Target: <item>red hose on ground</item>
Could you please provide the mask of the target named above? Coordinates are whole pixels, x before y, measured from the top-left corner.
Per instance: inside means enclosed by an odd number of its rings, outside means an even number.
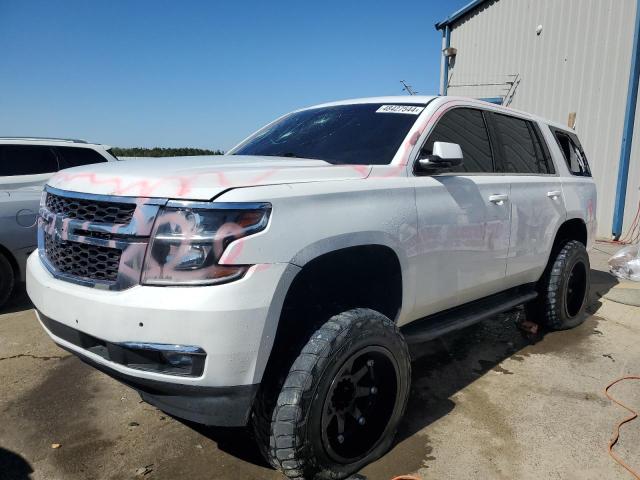
[[[620,428],[625,424],[637,418],[638,417],[638,413],[626,405],[612,397],[609,393],[609,389],[618,383],[627,380],[640,380],[640,376],[624,376],[612,382],[605,388],[604,392],[608,399],[631,413],[632,414],[618,423],[609,443],[608,450],[609,455],[619,464],[638,480],[640,480],[640,475],[636,471],[623,461],[621,457],[614,452],[613,448],[620,438]]]
[[[618,423],[613,434],[608,446],[608,453],[614,460],[638,480],[640,480],[640,474],[638,473],[623,460],[613,449],[620,437],[620,430],[623,425],[638,418],[638,413],[623,403],[619,401],[609,394],[609,390],[615,385],[626,380],[640,380],[640,376],[625,376],[611,382],[604,390],[605,396],[611,401],[628,411],[631,415],[627,417]],[[417,477],[408,475],[403,475],[392,478],[392,480],[419,480]]]

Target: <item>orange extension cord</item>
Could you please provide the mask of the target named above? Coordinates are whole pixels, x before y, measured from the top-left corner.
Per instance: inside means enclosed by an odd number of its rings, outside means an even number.
[[[613,381],[605,388],[604,393],[609,400],[631,413],[632,414],[618,423],[613,434],[608,446],[608,453],[614,460],[638,480],[640,480],[640,474],[638,473],[623,460],[620,456],[616,454],[613,448],[618,442],[620,435],[620,430],[623,425],[639,417],[638,413],[609,394],[609,390],[615,385],[626,380],[640,380],[640,376],[624,376]],[[393,478],[392,480],[419,480],[417,477],[409,475],[402,475]]]
[[[620,465],[638,480],[640,480],[640,475],[627,464],[623,461],[621,457],[614,452],[613,448],[619,440],[620,434],[620,428],[625,424],[637,418],[638,417],[638,413],[613,397],[609,393],[609,389],[618,383],[627,380],[640,380],[640,376],[624,376],[612,382],[605,388],[604,392],[608,399],[631,413],[631,415],[619,422],[609,443],[608,450],[610,456]]]

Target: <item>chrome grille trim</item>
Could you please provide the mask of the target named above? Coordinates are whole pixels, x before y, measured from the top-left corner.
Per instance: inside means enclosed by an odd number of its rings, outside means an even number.
[[[115,282],[117,278],[122,251],[118,249],[84,243],[67,241],[45,233],[45,249],[47,258],[50,263],[57,271],[90,279],[108,282]]]
[[[155,219],[161,207],[167,203],[167,199],[123,197],[79,193],[61,190],[46,186],[46,196],[40,209],[38,223],[38,247],[41,260],[50,273],[61,280],[96,288],[112,290],[123,290],[139,284],[146,250]],[[109,204],[118,205],[134,205],[128,223],[121,223],[83,220],[73,216],[73,212],[67,210],[51,211],[49,207],[56,208],[48,200],[49,194],[68,203],[75,202],[86,206],[95,203],[97,207],[91,211],[97,211],[101,208],[109,208]],[[57,244],[64,244],[73,251],[102,252],[109,252],[118,257],[118,271],[101,272],[87,267],[85,261],[74,262],[67,259],[55,258],[56,253],[47,251],[47,245],[50,249]],[[121,216],[112,220],[121,220],[127,217]]]
[[[125,203],[115,203],[60,196],[49,192],[46,197],[46,208],[53,213],[82,221],[88,221],[94,223],[127,224],[131,221],[136,207],[135,204]]]

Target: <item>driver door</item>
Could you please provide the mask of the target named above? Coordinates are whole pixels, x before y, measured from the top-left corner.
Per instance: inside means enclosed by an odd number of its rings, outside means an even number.
[[[434,141],[460,144],[463,155],[463,164],[446,173],[423,175],[414,172],[419,238],[416,267],[416,316],[424,316],[496,293],[504,289],[510,229],[511,207],[509,199],[511,185],[496,170],[491,141],[483,110],[468,108],[453,108],[444,114],[437,123],[422,149],[422,154],[432,154]]]

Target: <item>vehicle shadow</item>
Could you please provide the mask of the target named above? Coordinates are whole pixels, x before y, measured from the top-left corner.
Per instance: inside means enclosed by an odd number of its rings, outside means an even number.
[[[14,313],[34,308],[34,306],[27,294],[26,289],[24,284],[17,284],[14,291],[7,303],[2,307],[0,307],[0,315]]]
[[[594,313],[601,304],[599,299],[606,295],[611,289],[620,283],[618,279],[610,273],[606,271],[597,270],[591,269],[591,290],[590,303],[588,309],[590,313]]]
[[[272,468],[264,458],[261,453],[254,439],[250,428],[244,427],[222,427],[206,426],[173,417],[178,421],[189,427],[204,436],[214,441],[220,450],[241,460],[266,468]]]
[[[447,334],[435,340],[411,346],[412,364],[412,387],[406,412],[395,439],[396,446],[449,413],[455,408],[454,395],[491,370],[506,374],[513,374],[500,365],[508,358],[526,362],[526,356],[520,351],[543,340],[546,332],[541,328],[537,334],[526,333],[520,326],[525,317],[524,308],[520,307],[514,310],[461,330]],[[270,468],[261,455],[248,428],[227,428],[209,427],[182,421],[191,428],[217,443],[219,449],[242,460],[264,467]],[[618,283],[615,277],[603,271],[591,270],[592,279],[588,313],[593,314],[600,305],[599,299]],[[423,441],[415,455],[418,469],[429,448]],[[569,345],[573,334],[576,342],[585,337],[569,330],[563,333]]]
[[[405,416],[397,435],[396,443],[401,442],[455,409],[455,402],[450,398],[455,394],[491,370],[506,374],[512,373],[499,365],[510,357],[519,361],[526,361],[526,357],[520,354],[522,349],[542,341],[546,333],[544,329],[535,334],[528,333],[520,327],[523,320],[536,321],[525,316],[523,307],[514,310],[461,330],[450,333],[432,341],[411,346],[412,361],[412,388]],[[588,316],[596,313],[601,304],[600,299],[604,295],[619,282],[615,277],[607,272],[591,269],[591,285],[589,301],[586,309]],[[561,333],[567,336],[567,343],[573,336],[580,337],[570,330]]]
[[[0,447],[0,478],[15,480],[28,480],[31,478],[31,474],[34,472],[30,464],[21,456],[4,448]]]

